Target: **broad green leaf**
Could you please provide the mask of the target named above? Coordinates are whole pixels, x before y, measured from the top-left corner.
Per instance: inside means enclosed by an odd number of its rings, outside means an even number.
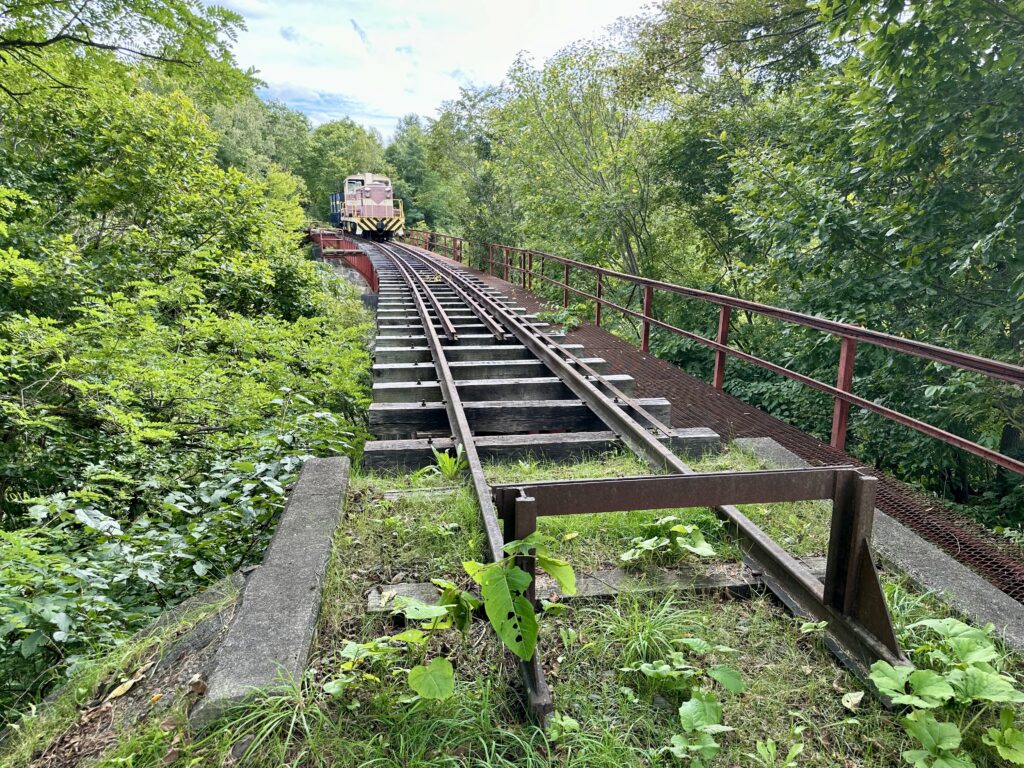
[[[962,638],[968,638],[980,641],[989,640],[989,634],[987,629],[981,629],[969,625],[955,618],[945,618],[943,619],[927,619],[911,624],[909,628],[927,627],[945,639]]]
[[[443,700],[451,697],[454,692],[454,671],[451,662],[445,658],[436,658],[427,665],[416,666],[409,671],[409,683],[411,688],[424,699]]]
[[[902,666],[896,667],[884,661],[877,661],[871,667],[869,678],[883,696],[891,697],[904,695],[907,681],[914,668],[909,666]]]
[[[426,642],[426,635],[421,629],[411,628],[391,637],[393,641],[419,645]]]
[[[707,674],[724,688],[732,693],[741,693],[747,689],[741,673],[733,667],[726,665],[717,665],[708,669]]]
[[[1024,765],[1024,732],[1011,727],[1006,729],[988,728],[982,740],[985,744],[995,749],[1000,757],[1015,765]]]
[[[972,666],[962,670],[953,670],[947,678],[955,690],[957,698],[962,701],[977,700],[983,700],[995,702],[1024,702],[1024,693],[1016,689],[1011,680],[995,672],[991,672],[981,668]]]
[[[675,671],[671,665],[661,660],[650,663],[642,663],[639,667],[639,671],[643,674],[648,677],[659,679],[667,678],[673,675]]]
[[[476,571],[474,577],[480,585],[486,614],[502,642],[520,658],[526,660],[532,658],[537,639],[538,627],[533,607],[521,593],[530,585],[530,576],[520,568],[503,564],[492,564]]]
[[[680,638],[673,641],[675,643],[683,646],[693,651],[698,654],[706,654],[711,652],[714,648],[711,643],[701,638],[692,637],[694,638]]]
[[[538,553],[536,557],[537,566],[554,578],[565,595],[576,595],[576,575],[571,565],[566,561]]]
[[[35,630],[21,639],[20,646],[20,650],[21,654],[24,658],[28,658],[37,652],[40,647],[46,643],[46,635],[40,630]]]
[[[947,645],[956,659],[965,664],[975,664],[991,662],[999,658],[999,653],[990,639],[981,640],[971,637],[956,637],[945,641]]]
[[[721,723],[722,715],[722,708],[714,694],[699,690],[694,690],[690,700],[681,705],[679,709],[680,722],[684,730],[691,733],[697,731],[702,727]]]
[[[917,711],[902,720],[902,724],[907,732],[921,744],[928,753],[938,755],[941,751],[957,749],[961,742],[961,735],[957,726],[953,723],[937,721],[930,713]]]
[[[415,598],[404,596],[395,597],[393,612],[402,614],[409,620],[420,621],[447,617],[449,611],[445,606],[435,605],[429,605]]]
[[[914,697],[926,703],[915,706],[936,707],[954,697],[954,691],[951,685],[939,674],[931,670],[914,670],[909,677],[909,684]]]
[[[478,573],[483,569],[487,567],[485,564],[475,561],[464,561],[462,565],[467,574],[476,582],[480,583],[477,577]]]

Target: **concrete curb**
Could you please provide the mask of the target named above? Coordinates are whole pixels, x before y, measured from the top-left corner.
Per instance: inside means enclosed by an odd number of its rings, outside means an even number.
[[[192,726],[201,729],[209,725],[228,708],[242,701],[256,690],[265,690],[302,678],[319,616],[324,577],[330,556],[333,536],[339,522],[349,477],[350,464],[347,458],[309,459],[304,466],[261,565],[249,577],[236,617],[216,655],[206,694],[189,713]]]
[[[991,623],[1006,644],[1017,651],[1024,650],[1024,606],[992,585],[982,577],[880,510],[875,509],[872,542],[874,550],[884,564],[905,574],[917,587],[937,594],[944,602],[979,626]],[[740,447],[751,452],[763,461],[781,468],[795,468],[811,466],[771,438],[742,438],[733,441]]]

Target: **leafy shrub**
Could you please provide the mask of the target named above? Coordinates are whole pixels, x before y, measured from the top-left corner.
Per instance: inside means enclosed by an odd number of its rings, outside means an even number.
[[[910,626],[907,630],[918,632],[921,642],[910,651],[912,660],[922,668],[895,667],[881,660],[871,667],[870,679],[882,695],[912,710],[901,722],[918,747],[904,752],[903,758],[915,768],[964,768],[974,764],[969,755],[960,749],[963,738],[969,735],[978,736],[975,732],[984,715],[994,706],[1002,705],[997,724],[986,729],[980,740],[1009,764],[1024,765],[1024,732],[1016,728],[1013,705],[1024,702],[1024,694],[1013,677],[1002,670],[1002,659],[991,637],[992,625],[979,629],[952,618],[924,620]]]
[[[131,83],[104,83],[102,88],[58,93],[25,109],[8,109],[0,133],[0,416],[0,721],[36,699],[83,657],[102,651],[204,585],[260,557],[284,505],[287,490],[308,455],[357,453],[364,438],[368,382],[367,319],[356,294],[325,268],[300,256],[294,223],[302,216],[296,200],[276,196],[265,181],[216,165],[216,138],[197,109],[180,93],[163,96],[133,89]]]

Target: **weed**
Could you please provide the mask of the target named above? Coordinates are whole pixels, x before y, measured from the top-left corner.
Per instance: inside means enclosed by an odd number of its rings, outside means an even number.
[[[698,525],[684,524],[676,515],[668,515],[660,518],[654,522],[643,527],[642,535],[631,540],[632,547],[620,555],[620,560],[628,566],[639,567],[653,561],[662,562],[678,560],[680,556],[688,553],[700,557],[713,557],[716,553],[714,549],[706,540]],[[722,527],[720,522],[718,528]]]
[[[283,679],[271,690],[257,692],[250,701],[229,711],[219,723],[219,729],[196,745],[200,749],[223,743],[225,734],[229,734],[232,742],[246,745],[242,757],[245,762],[294,766],[322,765],[321,755],[311,748],[334,724],[323,702],[317,695],[317,687],[308,673],[302,680]]]
[[[681,610],[673,597],[654,598],[626,593],[617,598],[613,611],[604,607],[585,609],[582,614],[595,622],[597,631],[593,646],[598,653],[613,658],[617,667],[629,667],[666,658],[676,649],[675,640],[693,634],[695,629],[691,613]]]

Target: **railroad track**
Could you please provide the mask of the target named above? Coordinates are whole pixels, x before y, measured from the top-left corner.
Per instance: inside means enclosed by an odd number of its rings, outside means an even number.
[[[538,516],[711,505],[737,536],[745,562],[777,597],[797,614],[826,621],[829,645],[843,662],[861,676],[875,659],[903,662],[868,547],[876,481],[847,467],[741,473],[696,473],[680,458],[719,447],[719,436],[709,429],[671,429],[669,402],[662,398],[636,398],[632,376],[608,373],[605,360],[593,357],[460,266],[429,253],[400,244],[363,243],[379,279],[378,317],[370,427],[381,439],[365,444],[364,465],[372,469],[410,470],[434,463],[434,450],[462,451],[479,505],[490,558],[503,559],[505,540],[522,539],[536,529]],[[482,461],[532,455],[561,460],[624,445],[666,476],[489,487]],[[747,518],[735,504],[832,498],[833,521],[824,583]],[[522,667],[531,709],[540,718],[551,712],[551,699],[537,655]],[[533,557],[519,557],[516,563],[533,573]]]

